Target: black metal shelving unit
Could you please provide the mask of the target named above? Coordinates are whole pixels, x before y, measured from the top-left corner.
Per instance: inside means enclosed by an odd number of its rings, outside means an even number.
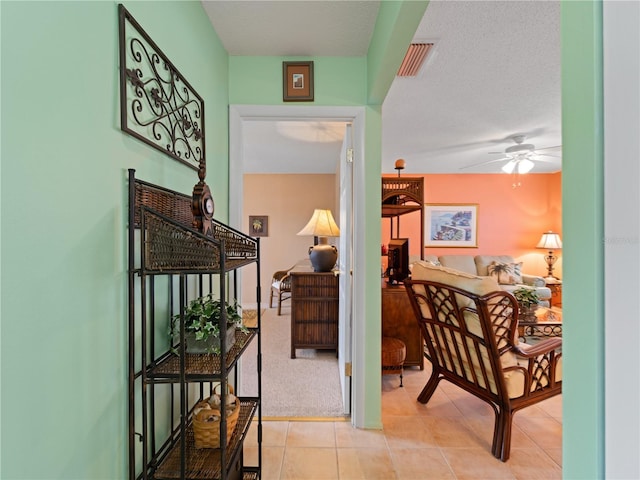
[[[260,239],[250,237],[217,221],[213,221],[212,236],[206,236],[192,228],[191,197],[135,178],[135,170],[129,170],[128,324],[129,380],[129,479],[194,479],[247,480],[260,478],[262,458],[261,369],[261,309],[257,308],[257,326],[246,331],[236,331],[235,341],[226,354],[188,354],[185,349],[183,321],[179,341],[173,344],[168,335],[169,321],[173,315],[184,315],[184,307],[192,298],[214,292],[226,303],[237,299],[237,270],[255,263],[257,302],[260,306]],[[209,396],[214,385],[220,384],[223,404],[228,385],[238,387],[238,363],[252,341],[257,343],[257,397],[240,397],[240,413],[234,430],[227,436],[227,411],[222,408],[220,423],[220,448],[195,448],[192,422],[193,407],[197,402]],[[245,466],[243,450],[253,420],[258,422],[255,432],[258,447],[257,464]],[[225,351],[226,317],[220,319],[221,351]]]

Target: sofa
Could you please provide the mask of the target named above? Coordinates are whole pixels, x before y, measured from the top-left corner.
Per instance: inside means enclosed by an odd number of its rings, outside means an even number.
[[[512,256],[504,255],[444,255],[440,256],[430,255],[425,255],[425,261],[437,266],[441,266],[481,277],[494,277],[502,289],[511,292],[523,287],[535,289],[538,295],[540,306],[550,306],[551,292],[543,277],[526,274],[521,272],[522,262],[516,262]]]

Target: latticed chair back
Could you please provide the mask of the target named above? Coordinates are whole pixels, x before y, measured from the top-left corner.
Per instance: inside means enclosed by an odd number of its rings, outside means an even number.
[[[473,387],[483,394],[496,399],[507,392],[502,373],[501,354],[511,350],[517,330],[517,323],[514,319],[512,297],[505,292],[497,291],[482,298],[460,289],[435,282],[420,281],[411,283],[412,298],[420,312],[418,322],[426,342],[427,356],[431,363],[447,373],[450,380],[455,383],[464,382],[466,387]]]
[[[561,393],[561,355],[557,350],[561,345],[561,338],[551,338],[533,346],[518,343],[518,303],[511,294],[500,289],[493,279],[468,275],[440,267],[418,268],[414,267],[414,276],[404,283],[415,315],[425,340],[425,355],[432,364],[432,375],[417,400],[427,404],[441,379],[446,379],[490,404],[497,416],[492,449],[493,455],[505,462],[509,457],[512,415],[519,409]]]

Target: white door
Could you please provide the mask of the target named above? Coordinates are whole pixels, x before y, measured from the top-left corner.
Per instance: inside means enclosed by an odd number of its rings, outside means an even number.
[[[351,388],[352,336],[352,274],[353,214],[352,182],[353,174],[353,157],[352,124],[347,124],[340,157],[339,172],[340,185],[339,190],[340,220],[339,255],[338,264],[340,273],[339,280],[339,367],[344,413],[351,414]]]

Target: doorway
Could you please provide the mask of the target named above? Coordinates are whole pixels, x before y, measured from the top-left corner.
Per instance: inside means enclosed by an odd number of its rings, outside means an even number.
[[[243,188],[245,136],[245,128],[249,122],[307,121],[324,122],[339,122],[352,125],[353,163],[353,176],[363,175],[364,169],[364,107],[312,107],[270,106],[231,106],[230,108],[230,169],[229,173],[230,203],[229,222],[234,227],[241,228],[243,224]],[[362,284],[358,289],[358,283],[354,281],[354,288],[352,293],[350,318],[354,319],[350,329],[342,329],[352,332],[352,338],[347,340],[348,350],[343,343],[339,350],[339,355],[344,355],[350,352],[363,352],[364,335],[358,335],[363,329],[363,322],[358,320],[357,310],[364,308],[364,293]],[[364,400],[363,387],[357,388],[358,382],[352,382],[356,387],[351,393],[351,417],[353,425],[358,426],[359,412],[362,408]],[[363,187],[355,183],[352,193],[354,217],[363,212],[364,198]],[[356,223],[353,225],[352,238],[354,243],[364,243],[364,229]],[[351,359],[353,371],[357,371],[357,365],[364,363],[354,354]],[[268,296],[268,287],[263,280],[261,300],[263,304]],[[352,264],[364,263],[355,251]]]

